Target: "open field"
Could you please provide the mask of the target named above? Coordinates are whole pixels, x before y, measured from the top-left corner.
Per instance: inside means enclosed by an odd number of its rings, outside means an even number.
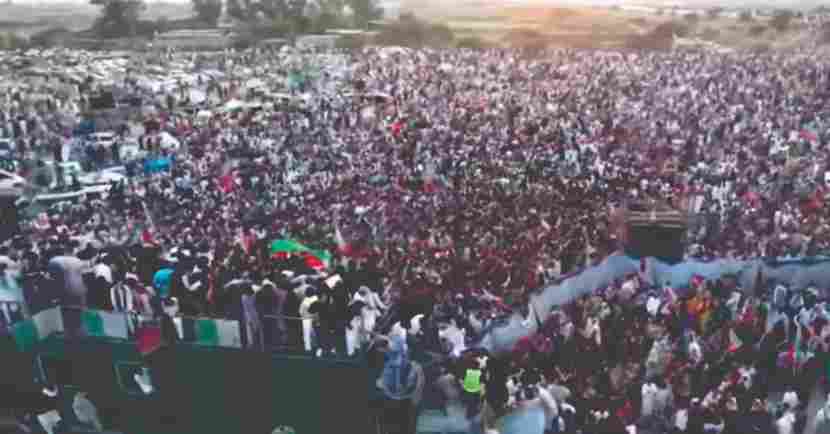
[[[39,31],[51,28],[63,27],[75,31],[87,29],[92,25],[101,9],[86,2],[79,3],[27,4],[18,3],[8,4],[0,3],[0,32],[10,31],[30,35]],[[192,15],[192,8],[190,2],[182,3],[148,2],[148,6],[141,18],[149,20],[155,20],[161,18],[172,20],[186,18]]]
[[[752,22],[740,22],[735,14],[713,18],[699,12],[698,22],[692,23],[684,18],[685,10],[680,10],[673,17],[668,7],[659,16],[655,11],[668,4],[657,1],[643,1],[620,8],[605,6],[582,6],[576,1],[561,0],[555,6],[548,0],[508,0],[504,1],[484,0],[415,0],[399,2],[400,10],[413,13],[421,19],[448,25],[459,39],[470,37],[478,38],[497,46],[549,46],[583,48],[613,48],[626,46],[633,38],[647,34],[663,23],[674,21],[688,25],[691,32],[690,36],[725,46],[746,48],[771,47],[784,48],[800,44],[805,36],[798,29],[799,23],[794,22],[795,30],[778,34],[764,18],[757,18]],[[99,15],[99,8],[86,2],[44,4],[0,4],[0,33],[9,32],[30,35],[49,28],[64,27],[73,31],[88,29]],[[191,1],[170,2],[150,0],[142,17],[146,20],[166,19],[171,21],[193,16]],[[689,7],[706,7],[701,3]]]
[[[784,47],[798,44],[802,37],[799,27],[800,23],[793,22],[793,30],[781,34],[769,27],[768,21],[764,18],[757,18],[750,22],[741,22],[734,14],[730,16],[711,17],[699,12],[697,22],[686,20],[684,11],[673,16],[667,8],[663,14],[655,13],[656,9],[641,8],[583,7],[570,7],[535,5],[529,2],[509,2],[469,1],[446,4],[437,0],[419,1],[416,5],[407,4],[404,10],[431,21],[447,24],[460,37],[475,37],[501,46],[539,44],[561,47],[584,48],[613,48],[625,46],[631,38],[647,34],[661,24],[673,21],[687,25],[690,31],[689,37],[698,38],[724,46],[746,48],[757,48],[761,46]],[[766,28],[762,33],[750,34],[753,27]]]

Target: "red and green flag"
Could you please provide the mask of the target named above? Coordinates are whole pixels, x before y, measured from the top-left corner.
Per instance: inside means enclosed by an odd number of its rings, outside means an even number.
[[[285,258],[291,255],[295,255],[303,257],[310,268],[318,269],[327,268],[331,263],[332,256],[328,251],[320,249],[312,249],[294,240],[288,239],[280,239],[272,242],[270,246],[272,257],[281,258]]]

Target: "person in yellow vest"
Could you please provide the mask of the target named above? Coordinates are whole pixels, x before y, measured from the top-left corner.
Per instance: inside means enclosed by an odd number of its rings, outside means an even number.
[[[466,366],[461,380],[462,392],[462,399],[465,405],[467,412],[467,417],[470,418],[474,417],[480,409],[483,389],[483,378],[482,370],[477,366]]]

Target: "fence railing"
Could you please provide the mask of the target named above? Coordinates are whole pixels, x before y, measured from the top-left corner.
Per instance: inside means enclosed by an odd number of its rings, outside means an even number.
[[[23,303],[15,301],[0,301],[0,329],[5,330],[11,329],[16,324],[26,319],[25,306]]]
[[[322,349],[328,354],[333,348],[339,355],[346,354],[346,343],[341,334],[331,330],[323,329],[314,319],[275,315],[269,315],[246,321],[186,316],[173,316],[171,327],[175,329],[175,342],[209,347],[242,348],[258,351],[296,353],[306,353]],[[75,307],[55,307],[41,311],[27,319],[21,319],[9,328],[21,351],[27,351],[35,344],[55,335],[61,335],[68,339],[93,338],[133,341],[139,340],[142,329],[148,325],[159,328],[164,327],[160,318],[129,312],[117,312]],[[357,352],[357,345],[352,345],[353,353]]]

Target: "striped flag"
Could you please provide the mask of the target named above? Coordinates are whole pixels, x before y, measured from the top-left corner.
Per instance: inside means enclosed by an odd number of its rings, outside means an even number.
[[[128,338],[127,320],[125,315],[116,313],[94,310],[85,310],[81,312],[81,323],[86,336],[124,339]]]
[[[239,322],[235,321],[206,319],[198,319],[194,321],[194,334],[196,343],[202,345],[226,347],[241,347],[241,338],[239,326]]]
[[[30,350],[34,345],[43,340],[56,333],[64,332],[63,319],[60,308],[56,307],[42,311],[30,318],[22,321],[14,325],[12,329],[12,335],[20,351],[24,352]]]

